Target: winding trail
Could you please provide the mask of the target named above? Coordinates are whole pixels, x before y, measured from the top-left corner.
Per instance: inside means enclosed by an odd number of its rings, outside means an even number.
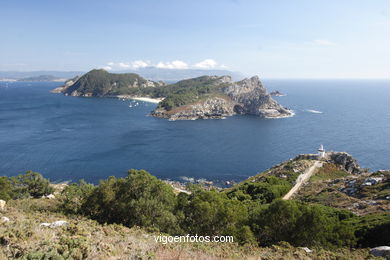
[[[305,182],[312,176],[316,169],[322,167],[322,162],[318,161],[315,161],[314,164],[303,173],[299,175],[294,186],[283,198],[283,200],[288,200],[290,199],[292,195],[294,195]]]

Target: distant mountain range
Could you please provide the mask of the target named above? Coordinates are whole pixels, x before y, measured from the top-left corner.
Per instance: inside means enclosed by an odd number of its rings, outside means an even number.
[[[43,76],[59,78],[65,78],[67,79],[75,77],[75,76],[84,74],[86,72],[78,71],[0,71],[0,79],[9,79],[18,80],[28,78]]]
[[[40,82],[57,81],[59,82],[67,80],[66,78],[62,78],[50,75],[39,75],[41,76],[36,76],[24,78],[18,80],[18,81],[33,82]]]
[[[180,80],[192,78],[206,75],[207,76],[219,76],[228,75],[232,77],[232,79],[237,80],[244,78],[244,75],[238,72],[234,72],[226,70],[212,70],[190,69],[164,69],[153,67],[146,67],[135,70],[111,71],[117,73],[136,73],[141,76],[145,78],[150,80],[157,81],[161,80],[167,82],[175,82]],[[85,71],[0,71],[0,80],[20,80],[27,81],[28,78],[32,78],[32,81],[43,81],[36,78],[36,77],[44,79],[42,76],[48,77],[46,81],[56,81],[59,79],[70,79],[76,76],[80,76],[86,73]]]

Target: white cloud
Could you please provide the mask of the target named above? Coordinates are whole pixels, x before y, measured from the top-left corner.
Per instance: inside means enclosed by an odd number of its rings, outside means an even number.
[[[104,66],[101,68],[108,71],[112,70],[112,67],[110,66]]]
[[[164,62],[162,61],[156,64],[149,61],[143,60],[137,60],[126,62],[109,62],[101,68],[108,70],[135,70],[146,67],[151,66],[164,69],[188,69],[192,68],[205,69],[211,69],[216,68],[225,69],[228,67],[224,65],[219,65],[215,60],[211,59],[206,59],[195,64],[191,65],[181,60],[177,60],[169,61]]]
[[[204,69],[208,69],[215,68],[217,66],[217,62],[215,60],[211,59],[206,59],[200,62],[195,64],[194,67]]]
[[[157,68],[174,69],[188,69],[188,64],[182,61],[179,60],[175,60],[171,62],[159,62],[156,66]]]
[[[138,60],[131,62],[131,64],[134,69],[143,68],[149,66],[149,62],[141,60]]]
[[[126,69],[131,67],[132,66],[128,63],[121,62],[117,64],[119,65],[118,66],[121,68],[122,68]]]
[[[318,45],[327,46],[332,46],[337,45],[333,42],[325,39],[317,39],[312,42]]]
[[[132,69],[136,69],[143,68],[149,66],[149,62],[148,61],[138,60],[134,60],[136,61],[128,62],[108,62],[106,66],[101,68],[103,68],[109,70],[115,70]]]

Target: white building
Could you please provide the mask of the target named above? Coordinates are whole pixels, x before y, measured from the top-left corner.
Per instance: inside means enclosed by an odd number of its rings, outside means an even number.
[[[325,156],[325,150],[322,144],[321,144],[318,150],[318,154],[319,158],[324,158]]]

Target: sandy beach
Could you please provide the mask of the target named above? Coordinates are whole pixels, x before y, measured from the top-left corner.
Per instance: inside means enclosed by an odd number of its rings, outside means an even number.
[[[162,101],[165,98],[158,98],[142,97],[136,97],[125,95],[118,95],[117,97],[121,99],[131,99],[141,101],[153,103],[157,103],[156,104]]]

